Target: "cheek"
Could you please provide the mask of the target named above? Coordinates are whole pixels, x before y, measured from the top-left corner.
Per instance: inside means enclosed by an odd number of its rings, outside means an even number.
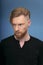
[[[27,30],[29,28],[26,26],[24,26],[19,30],[23,32]]]

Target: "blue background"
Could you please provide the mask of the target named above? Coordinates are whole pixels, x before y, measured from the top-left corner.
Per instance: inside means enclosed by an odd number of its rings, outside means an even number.
[[[13,8],[20,7],[24,7],[30,10],[31,14],[31,23],[32,23],[29,29],[29,33],[33,36],[37,38],[38,38],[43,41],[43,0],[0,0],[0,40],[5,38],[13,34],[14,33],[11,25],[10,22],[9,17],[10,19],[10,14],[13,9]]]

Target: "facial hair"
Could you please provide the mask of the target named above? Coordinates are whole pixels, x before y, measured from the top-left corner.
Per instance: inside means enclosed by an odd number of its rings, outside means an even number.
[[[25,33],[19,32],[18,31],[14,33],[15,38],[17,39],[21,39],[26,35],[27,31],[23,32]]]

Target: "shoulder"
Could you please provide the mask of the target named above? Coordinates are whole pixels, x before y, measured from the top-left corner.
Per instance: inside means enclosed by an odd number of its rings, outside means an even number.
[[[5,45],[11,43],[14,39],[15,41],[14,35],[10,36],[6,38],[1,40],[0,45]]]
[[[31,41],[38,43],[43,43],[43,41],[35,37],[31,36],[29,37],[31,37]]]
[[[1,40],[2,41],[7,41],[12,39],[13,38],[13,34],[12,36],[10,36]]]
[[[43,47],[43,41],[33,36],[29,36],[31,37],[31,42],[33,45]]]
[[[34,49],[38,49],[39,53],[42,54],[43,52],[43,41],[40,40],[35,37],[31,36],[31,42],[32,46]]]

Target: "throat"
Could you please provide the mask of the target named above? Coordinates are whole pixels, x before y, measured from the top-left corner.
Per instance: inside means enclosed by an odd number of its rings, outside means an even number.
[[[29,41],[30,39],[30,35],[28,33],[22,38],[18,39],[15,37],[16,40],[19,40],[19,44],[21,48],[24,46],[25,42]]]
[[[19,42],[21,49],[24,45],[24,42],[22,41],[23,42]]]
[[[24,46],[25,42],[30,40],[30,36],[28,34],[27,36],[23,38],[20,40],[19,39],[19,44],[21,48]]]

